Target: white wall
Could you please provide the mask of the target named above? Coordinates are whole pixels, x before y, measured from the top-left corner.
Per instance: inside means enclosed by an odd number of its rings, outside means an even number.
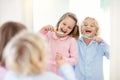
[[[22,5],[20,3],[22,2],[19,0],[0,0],[0,24],[7,21],[12,20],[17,21],[21,21],[22,19],[22,15],[21,17],[22,13],[22,7],[21,9]]]
[[[46,25],[50,24],[54,26],[55,26],[58,20],[62,15],[63,14],[68,11],[68,9],[69,5],[68,7],[69,0],[33,0],[33,3],[34,7],[33,5],[34,12],[33,10],[34,14],[33,12],[34,15],[33,20],[34,28],[33,29],[35,32],[40,30],[40,28]]]
[[[0,0],[0,24],[1,26],[4,22],[9,21],[15,21],[20,22],[26,25],[28,25],[26,26],[30,28],[28,29],[32,29],[32,15],[33,17],[32,12],[32,6],[33,8],[32,4],[32,0]]]
[[[111,51],[110,66],[110,80],[120,80],[120,34],[119,36],[120,32],[120,0],[111,0]]]

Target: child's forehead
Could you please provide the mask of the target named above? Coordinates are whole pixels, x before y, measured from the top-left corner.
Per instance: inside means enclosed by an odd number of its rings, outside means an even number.
[[[95,20],[91,19],[86,19],[85,18],[84,23],[95,24]]]

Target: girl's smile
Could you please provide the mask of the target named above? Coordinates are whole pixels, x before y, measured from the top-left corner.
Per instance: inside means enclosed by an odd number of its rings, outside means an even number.
[[[66,17],[65,19],[60,22],[58,29],[58,31],[62,33],[63,34],[58,34],[58,37],[65,37],[69,35],[73,29],[75,25],[76,22],[71,18],[70,17]]]

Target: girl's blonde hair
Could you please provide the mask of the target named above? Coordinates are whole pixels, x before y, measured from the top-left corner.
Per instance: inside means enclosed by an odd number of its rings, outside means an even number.
[[[96,19],[91,17],[86,17],[83,21],[81,25],[81,29],[83,25],[84,27],[84,24],[85,20],[90,19],[88,20],[93,20],[94,21],[94,25],[96,28],[96,32],[98,32],[94,35],[97,36],[98,36],[99,32],[99,27],[98,23]],[[82,30],[81,33],[82,35]]]
[[[73,19],[76,23],[73,29],[70,33],[69,35],[71,35],[76,39],[78,39],[80,34],[79,33],[79,29],[78,22],[77,18],[75,14],[70,12],[65,13],[63,16],[60,17],[59,22],[58,20],[56,27],[57,25],[57,29],[58,29],[60,22],[66,18],[67,17],[69,17]]]
[[[45,38],[40,34],[35,34],[31,32],[26,32],[24,31],[17,35],[9,42],[4,51],[3,58],[4,62],[5,60],[5,65],[7,69],[14,70],[12,71],[16,72],[20,74],[27,75],[32,75],[42,73],[44,71],[47,64],[47,56],[46,54],[48,49],[47,46]]]

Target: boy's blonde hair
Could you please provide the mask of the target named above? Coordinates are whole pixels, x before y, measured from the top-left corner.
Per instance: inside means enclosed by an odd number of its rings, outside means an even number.
[[[31,32],[26,32],[24,31],[17,35],[9,42],[4,51],[3,58],[4,59],[6,68],[9,68],[7,69],[11,70],[20,74],[27,75],[32,75],[42,73],[45,69],[45,68],[47,65],[47,56],[46,54],[48,49],[47,46],[45,38],[40,34],[35,34]]]
[[[74,13],[68,12],[66,13],[62,16],[60,17],[59,22],[58,20],[56,27],[57,25],[57,29],[58,29],[60,22],[66,18],[67,17],[69,17],[73,19],[76,23],[73,29],[70,33],[69,35],[73,35],[71,36],[74,37],[76,39],[78,39],[80,34],[79,33],[79,29],[77,17]]]
[[[18,22],[10,21],[6,22],[5,23],[1,25],[0,30],[0,62],[2,62],[2,59],[3,51],[6,45],[9,41],[9,39],[10,41],[12,37],[13,37],[18,33],[23,30],[27,29],[28,28],[24,25]],[[4,66],[4,62],[2,65]]]
[[[96,28],[96,32],[98,32],[94,35],[97,36],[98,36],[99,32],[99,27],[98,23],[96,19],[91,17],[86,17],[83,21],[80,28],[82,28],[82,27],[84,24],[85,20],[90,19],[88,20],[93,20],[94,21],[94,25]],[[81,32],[82,34],[82,31]]]

